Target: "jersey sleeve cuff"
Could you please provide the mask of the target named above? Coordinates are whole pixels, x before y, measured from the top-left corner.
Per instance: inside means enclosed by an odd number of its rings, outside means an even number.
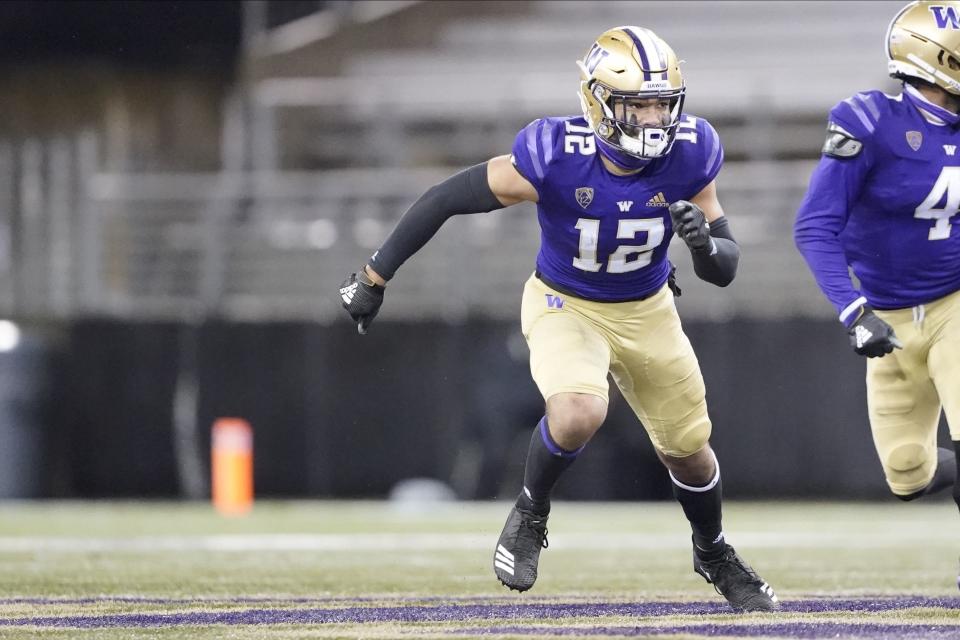
[[[844,308],[839,315],[839,319],[844,325],[848,325],[850,319],[860,307],[867,303],[867,299],[863,296],[860,296]]]

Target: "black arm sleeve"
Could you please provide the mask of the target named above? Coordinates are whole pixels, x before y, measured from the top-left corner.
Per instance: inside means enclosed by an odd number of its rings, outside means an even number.
[[[469,168],[430,188],[408,209],[385,242],[369,261],[370,267],[386,280],[392,278],[398,268],[432,238],[447,219],[455,215],[485,212],[504,207],[491,190],[487,180],[487,162]]]
[[[732,282],[736,274],[740,255],[739,248],[730,231],[726,217],[722,217],[710,223],[711,244],[701,251],[692,251],[694,270],[697,276],[703,280],[722,287],[726,286]]]

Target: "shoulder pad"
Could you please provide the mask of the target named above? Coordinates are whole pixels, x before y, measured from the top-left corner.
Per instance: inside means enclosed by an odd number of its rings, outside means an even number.
[[[853,135],[834,122],[830,122],[827,129],[827,136],[821,151],[826,155],[837,158],[849,158],[854,157],[860,153],[863,147],[863,143],[855,138]]]

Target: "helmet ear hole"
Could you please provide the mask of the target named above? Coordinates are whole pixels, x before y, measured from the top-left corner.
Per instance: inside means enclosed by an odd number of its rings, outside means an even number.
[[[944,49],[940,49],[937,59],[938,63],[942,66],[946,65],[951,70],[955,71],[960,70],[960,60],[949,54]],[[946,58],[946,61],[943,59]]]

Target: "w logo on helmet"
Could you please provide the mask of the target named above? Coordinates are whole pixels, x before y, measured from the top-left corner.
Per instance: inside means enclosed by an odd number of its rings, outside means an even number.
[[[955,30],[960,30],[960,16],[958,16],[956,7],[939,5],[933,5],[928,8],[934,16],[936,23],[938,29],[946,29],[949,23],[949,28]]]
[[[610,53],[595,43],[586,56],[584,60],[584,65],[591,74],[594,72],[596,68],[603,59]]]

